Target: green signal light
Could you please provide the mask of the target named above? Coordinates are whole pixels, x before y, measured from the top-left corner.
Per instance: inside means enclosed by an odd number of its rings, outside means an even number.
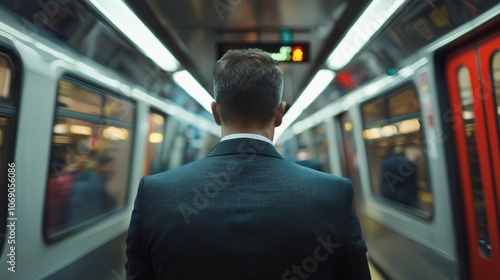
[[[392,76],[396,74],[396,72],[394,68],[388,68],[386,71],[386,73],[387,75]]]

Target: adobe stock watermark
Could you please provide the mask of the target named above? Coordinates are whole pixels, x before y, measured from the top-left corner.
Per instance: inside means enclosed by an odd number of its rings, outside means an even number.
[[[242,3],[243,0],[215,0],[215,1],[211,3],[213,4],[214,8],[218,15],[221,22],[224,21],[225,17],[224,16],[227,12],[231,12]]]
[[[239,175],[243,171],[242,162],[252,162],[255,158],[258,151],[262,151],[265,147],[265,145],[256,140],[247,140],[241,143],[238,147],[238,153],[247,155],[247,158],[242,161],[231,160],[227,162],[224,170],[209,173],[210,181],[204,185],[202,190],[197,188],[193,189],[194,195],[191,205],[185,203],[181,203],[178,205],[178,209],[186,224],[190,224],[192,215],[198,215],[200,211],[205,209],[211,204],[210,199],[213,199],[220,195],[221,191],[229,186],[232,178]]]
[[[8,269],[11,273],[16,271],[16,226],[17,221],[16,210],[16,194],[15,196],[16,188],[16,166],[14,162],[8,163],[8,167],[7,171],[8,175],[8,197],[7,214],[8,212],[7,220],[6,233],[4,236],[8,244],[7,253],[7,259]]]
[[[308,279],[310,275],[315,272],[318,268],[320,262],[326,261],[329,257],[333,255],[335,249],[342,245],[339,243],[332,242],[331,235],[328,235],[325,241],[321,237],[317,237],[316,240],[319,244],[313,251],[311,256],[306,257],[302,260],[301,264],[296,264],[292,265],[291,269],[285,271],[282,275],[282,280],[301,280]]]

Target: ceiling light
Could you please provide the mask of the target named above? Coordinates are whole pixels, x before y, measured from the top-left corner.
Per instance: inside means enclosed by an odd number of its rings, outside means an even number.
[[[373,0],[349,30],[337,46],[332,52],[328,58],[326,63],[329,68],[335,70],[339,70],[349,63],[349,62],[369,40],[406,0],[396,0],[392,1],[382,0]]]
[[[312,102],[320,95],[331,82],[335,76],[335,72],[327,69],[323,69],[318,71],[314,77],[308,85],[290,108],[283,118],[283,122],[281,126],[276,129],[275,135],[275,139],[278,139],[285,129],[289,127]]]
[[[204,108],[209,112],[211,112],[211,104],[214,100],[210,94],[201,86],[187,70],[182,70],[173,74],[173,78],[176,83],[181,87],[192,97]]]
[[[177,70],[179,63],[175,58],[150,30],[124,2],[120,0],[89,0],[90,3],[97,9],[114,25],[140,49],[144,54],[150,58],[161,68],[166,71],[172,72]]]

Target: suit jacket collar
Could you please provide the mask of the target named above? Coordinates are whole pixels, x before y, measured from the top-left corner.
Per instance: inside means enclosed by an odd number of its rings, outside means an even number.
[[[211,151],[207,157],[212,157],[224,155],[239,154],[255,154],[283,159],[282,157],[274,147],[274,146],[264,141],[248,138],[239,138],[219,142]]]

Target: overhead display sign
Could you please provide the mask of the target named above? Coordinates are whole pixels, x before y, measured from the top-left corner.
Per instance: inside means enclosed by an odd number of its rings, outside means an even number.
[[[228,50],[239,49],[243,49],[254,48],[261,49],[269,53],[276,61],[286,63],[300,63],[309,62],[309,43],[307,42],[291,43],[287,44],[281,43],[257,43],[235,42],[229,43],[218,43],[218,49],[217,60],[221,58]]]

